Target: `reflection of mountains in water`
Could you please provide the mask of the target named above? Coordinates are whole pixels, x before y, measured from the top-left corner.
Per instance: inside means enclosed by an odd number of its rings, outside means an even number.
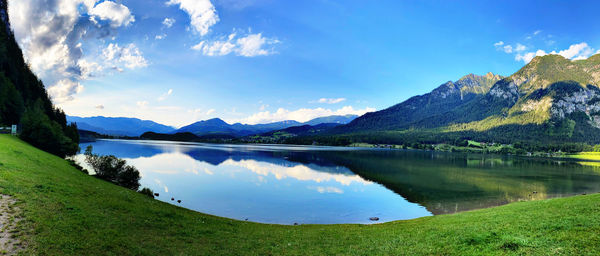
[[[381,184],[412,202],[421,204],[434,214],[450,213],[501,205],[516,201],[559,197],[600,191],[600,175],[591,168],[582,166],[574,162],[564,162],[548,159],[536,159],[490,155],[456,154],[440,152],[414,151],[396,151],[378,152],[357,151],[344,153],[334,152],[322,153],[321,157],[327,158],[336,163],[345,166],[365,179]]]
[[[212,149],[200,148],[189,148],[181,151],[183,153],[198,161],[205,162],[217,166],[230,159],[238,162],[244,160],[252,160],[269,163],[285,167],[294,167],[299,165],[303,165],[313,170],[321,172],[335,174],[356,175],[346,167],[333,164],[333,163],[315,156],[309,152],[277,151],[237,150],[236,151]]]
[[[586,167],[571,161],[558,161],[550,159],[538,159],[476,154],[463,154],[439,152],[395,150],[318,151],[300,150],[301,151],[255,147],[142,142],[124,142],[118,146],[100,141],[94,144],[94,151],[101,154],[114,154],[125,158],[147,157],[166,152],[181,152],[197,160],[217,166],[230,159],[235,161],[252,160],[288,167],[303,165],[320,172],[349,175],[358,174],[363,178],[380,184],[412,202],[425,206],[431,213],[438,214],[449,213],[500,205],[516,201],[566,196],[575,194],[600,192],[600,173],[591,167]]]

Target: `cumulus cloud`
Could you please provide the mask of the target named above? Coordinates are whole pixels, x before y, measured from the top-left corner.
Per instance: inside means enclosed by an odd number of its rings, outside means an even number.
[[[351,114],[358,115],[362,115],[366,113],[375,111],[375,109],[369,107],[362,109],[355,109],[351,106],[345,106],[336,110],[321,108],[316,108],[312,109],[308,108],[303,108],[295,110],[291,110],[280,108],[275,112],[265,111],[259,112],[245,118],[237,120],[231,120],[230,124],[238,122],[249,124],[268,123],[289,120],[295,120],[299,122],[305,122],[318,117],[337,115],[346,115]]]
[[[191,47],[191,49],[199,51],[204,55],[209,56],[222,56],[234,53],[238,56],[250,57],[270,55],[276,53],[272,46],[280,42],[274,38],[265,37],[260,33],[253,33],[249,32],[239,38],[235,31],[227,36],[216,37],[218,39],[203,40]],[[191,22],[191,26],[202,38],[210,32],[210,28],[219,22],[219,18],[215,8],[210,0],[170,0],[165,4],[170,5],[179,5],[179,8],[187,13],[190,17]],[[165,18],[164,25],[167,20]]]
[[[234,53],[238,56],[250,57],[270,55],[276,53],[273,48],[272,45],[279,43],[277,39],[263,37],[261,33],[255,34],[249,34],[236,39],[237,33],[233,33],[226,37],[220,40],[210,41],[203,41],[191,47],[193,49],[202,52],[203,55],[210,56],[222,56]]]
[[[216,110],[214,109],[208,109],[210,110],[206,111],[206,115],[210,115],[214,113],[215,113]]]
[[[175,24],[176,20],[173,18],[165,18],[162,23],[165,27],[170,28]]]
[[[111,43],[102,51],[104,59],[108,64],[112,65],[112,68],[117,70],[122,71],[122,66],[130,69],[134,69],[148,66],[147,60],[143,56],[140,50],[133,43],[121,48],[117,43]]]
[[[126,6],[109,0],[100,2],[96,0],[9,0],[9,13],[12,27],[15,32],[16,39],[23,50],[25,58],[32,69],[44,82],[48,87],[50,95],[57,102],[73,99],[72,95],[84,89],[80,82],[93,76],[103,70],[102,63],[93,60],[96,56],[89,56],[90,53],[98,52],[97,49],[90,49],[85,51],[88,55],[84,55],[84,47],[97,47],[104,39],[114,37],[118,28],[129,25],[135,21],[134,17]]]
[[[110,22],[112,26],[116,27],[125,26],[129,25],[135,21],[134,17],[126,6],[110,1],[105,1],[98,4],[89,11],[89,14],[92,15],[92,21],[96,22],[96,17],[102,20],[106,20]]]
[[[342,102],[346,100],[346,98],[320,98],[320,99],[316,101],[312,101],[309,103],[317,103],[332,104],[336,104]]]
[[[514,47],[502,41],[498,41],[500,42],[494,43],[494,47],[498,50],[503,51],[508,54],[515,53],[515,61],[522,61],[525,63],[529,63],[534,57],[539,56],[543,56],[549,54],[553,54],[560,55],[566,58],[573,60],[587,59],[587,58],[596,53],[600,53],[600,50],[597,51],[584,42],[579,43],[570,45],[567,49],[556,51],[546,52],[545,50],[539,49],[534,51],[526,52],[527,48],[526,46],[519,43],[516,43]],[[533,33],[535,35],[539,34],[541,31],[538,30]]]
[[[595,53],[595,48],[590,47],[587,43],[583,42],[576,44],[570,45],[569,48],[559,51],[552,51],[548,53],[541,49],[534,52],[528,52],[516,55],[514,60],[521,61],[525,63],[529,63],[534,57],[539,56],[543,56],[549,54],[553,54],[560,55],[564,57],[569,59],[574,60],[586,59]]]
[[[191,21],[191,25],[196,32],[198,32],[202,36],[206,35],[210,30],[211,27],[216,24],[219,20],[216,10],[214,6],[210,0],[171,0],[166,3],[168,5],[179,5],[179,8],[187,13],[190,17]]]
[[[157,40],[161,40],[166,38],[168,36],[165,34],[159,34],[161,35],[156,35],[155,38]]]
[[[48,89],[48,93],[54,97],[52,98],[60,102],[64,101],[68,101],[73,99],[73,95],[82,91],[83,87],[79,82],[67,79],[64,79],[59,81],[53,86]]]

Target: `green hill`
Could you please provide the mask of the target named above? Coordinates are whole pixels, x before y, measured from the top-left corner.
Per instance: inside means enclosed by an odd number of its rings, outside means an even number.
[[[32,147],[12,136],[0,135],[0,193],[9,195],[18,200],[17,206],[20,210],[18,229],[14,234],[27,248],[23,254],[44,255],[307,255],[379,255],[383,254],[432,255],[496,255],[519,254],[542,255],[554,254],[577,255],[594,255],[600,248],[600,194],[548,200],[514,203],[505,206],[468,212],[371,225],[308,225],[290,226],[261,224],[227,219],[199,213],[155,200],[141,194],[86,175],[70,166],[67,161]]]
[[[465,97],[457,92],[460,80],[454,83],[448,83],[427,94],[415,97],[384,110],[366,114],[348,124],[334,129],[332,135],[348,137],[353,142],[401,143],[412,142],[438,143],[464,139],[476,139],[482,141],[512,143],[518,142],[533,143],[579,143],[596,144],[600,142],[600,55],[596,55],[584,60],[572,61],[558,55],[548,55],[537,57],[514,74],[505,78],[497,78],[493,85],[489,86],[491,79],[472,83],[479,86],[461,88],[478,88]]]

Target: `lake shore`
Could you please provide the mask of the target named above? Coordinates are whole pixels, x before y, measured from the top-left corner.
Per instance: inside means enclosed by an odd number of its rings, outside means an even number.
[[[595,194],[565,198],[513,203],[503,206],[454,214],[429,217],[371,225],[308,225],[290,226],[261,224],[234,220],[203,214],[161,202],[81,173],[64,160],[34,148],[13,137],[0,134],[0,192],[18,199],[23,219],[18,225],[21,237],[28,246],[26,253],[54,255],[107,254],[131,255],[152,254],[220,255],[225,254],[248,255],[301,255],[309,252],[314,255],[397,254],[428,255],[434,254],[447,255],[565,254],[578,255],[595,254],[600,248],[600,194]]]

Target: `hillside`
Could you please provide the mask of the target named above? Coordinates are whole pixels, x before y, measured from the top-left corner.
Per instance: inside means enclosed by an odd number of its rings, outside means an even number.
[[[26,245],[25,255],[175,255],[220,255],[224,254],[247,255],[301,255],[307,252],[318,255],[351,255],[359,252],[369,254],[396,254],[427,255],[433,252],[448,255],[465,255],[476,254],[499,255],[514,254],[547,255],[559,251],[566,255],[591,255],[600,250],[600,194],[548,200],[514,203],[494,208],[373,225],[302,225],[296,226],[270,225],[232,220],[203,214],[151,199],[143,195],[84,174],[69,165],[67,161],[34,148],[11,136],[0,135],[0,193],[9,195],[18,200],[23,221],[19,222],[16,234]]]
[[[51,153],[62,156],[74,154],[77,150],[79,141],[76,125],[67,125],[65,113],[54,106],[43,84],[31,70],[25,61],[21,50],[16,41],[10,26],[7,8],[7,0],[0,0],[0,126],[18,125],[21,138]]]
[[[380,130],[389,130],[406,128],[414,122],[446,112],[450,111],[472,101],[479,96],[486,94],[494,84],[503,77],[490,73],[481,76],[470,74],[463,77],[455,82],[449,81],[441,85],[429,93],[422,95],[412,97],[403,102],[383,110],[366,114],[354,120],[347,125],[340,127],[339,132],[350,132],[371,130],[375,129]]]
[[[600,55],[595,55],[585,60],[572,61],[558,55],[537,56],[528,64],[512,75],[497,81],[491,86],[472,87],[481,89],[467,97],[462,97],[455,83],[446,83],[428,94],[414,97],[404,102],[384,110],[367,114],[346,125],[335,129],[334,133],[340,136],[348,136],[357,141],[367,135],[379,140],[384,137],[399,143],[409,142],[423,142],[427,143],[450,142],[458,139],[473,138],[484,141],[511,143],[515,142],[538,143],[556,143],[575,142],[593,144],[600,143],[600,88]]]
[[[175,130],[175,128],[147,120],[141,120],[136,118],[114,117],[105,117],[101,116],[91,117],[85,117],[67,116],[67,121],[70,122],[76,123],[79,129],[83,130],[92,131],[100,134],[122,136],[139,136],[145,132],[169,133]]]
[[[280,130],[295,126],[310,125],[312,126],[324,123],[346,124],[358,117],[355,115],[346,115],[344,116],[329,116],[316,118],[303,123],[291,120],[262,124],[255,124],[253,125],[237,123],[233,124],[229,124],[218,118],[200,121],[183,127],[171,133],[184,133],[189,132],[199,136],[213,134],[225,134],[237,137],[260,134],[272,131]]]

